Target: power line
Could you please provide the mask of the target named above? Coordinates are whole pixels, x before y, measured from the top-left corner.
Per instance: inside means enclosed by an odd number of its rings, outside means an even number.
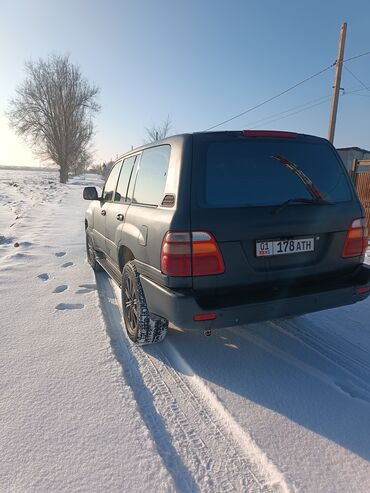
[[[316,73],[300,81],[292,86],[262,102],[238,114],[231,117],[230,118],[212,126],[203,131],[208,131],[218,127],[238,118],[274,100],[291,91],[297,87],[314,78],[320,75],[335,66],[336,62],[335,62]]]
[[[331,96],[327,95],[307,102],[303,104],[299,105],[277,113],[274,113],[268,116],[258,120],[256,120],[246,125],[246,128],[255,128],[249,126],[251,125],[255,126],[257,124],[263,123],[277,116],[283,115],[286,113],[300,109],[317,102],[325,100]]]
[[[320,102],[311,105],[297,111],[295,111],[285,116],[271,120],[268,121],[261,125],[263,125],[270,124],[295,115],[303,112],[315,107],[320,106],[327,102],[331,99],[331,96],[328,96]],[[250,128],[255,128],[253,127],[252,127]]]
[[[337,60],[331,64],[318,72],[304,79],[293,85],[281,92],[244,111],[233,116],[219,123],[207,128],[208,129],[202,130],[205,132],[221,126],[234,120],[276,99],[298,87],[308,81],[320,75],[333,67],[337,64]],[[344,63],[365,56],[370,55],[370,51],[362,53],[343,60],[343,67]],[[363,84],[347,67],[345,67],[368,91],[370,89]]]
[[[370,55],[370,51],[368,51],[361,54],[357,55],[354,56],[343,60],[343,63],[359,58],[367,55]]]
[[[367,90],[370,91],[370,88],[363,83],[362,80],[359,79],[349,68],[344,65],[345,70],[347,70],[352,76],[354,78]]]
[[[352,95],[359,96],[369,98],[370,98],[370,95],[364,94],[354,94]]]
[[[331,96],[330,95],[312,100],[306,103],[272,115],[263,119],[256,121],[246,127],[248,128],[253,129],[257,126],[254,124],[258,124],[262,122],[262,126],[281,120],[300,113],[315,107],[322,105],[330,100]],[[363,88],[360,89],[352,90],[347,92],[343,92],[342,96],[350,94],[369,97],[369,96],[361,94],[353,94],[364,90]],[[271,120],[274,116],[278,116],[286,113],[290,113],[288,115],[277,118]],[[316,104],[310,104],[314,102]],[[293,111],[297,109],[299,111]]]
[[[364,91],[364,88],[363,87],[359,88],[357,86],[353,86],[353,87],[349,89],[354,89],[356,90],[346,91],[344,88],[343,91],[342,95],[351,94]]]
[[[257,124],[268,121],[276,116],[279,116],[301,108],[303,108],[302,111],[310,108],[304,108],[313,103],[320,102],[324,102],[332,96],[328,95],[322,97],[311,100],[301,105],[295,106],[286,110],[276,113],[270,115],[261,119],[255,120],[244,127],[245,128],[250,128],[252,129],[251,125],[255,126]],[[351,86],[348,91],[343,90],[342,95],[351,94],[357,92],[365,90],[361,87],[359,90],[358,86]],[[320,104],[318,103],[317,106]],[[312,107],[314,106],[309,106]]]

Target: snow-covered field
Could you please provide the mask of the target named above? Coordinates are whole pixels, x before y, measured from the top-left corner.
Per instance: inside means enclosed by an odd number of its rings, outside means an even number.
[[[84,241],[84,213],[87,203],[82,200],[82,188],[88,184],[101,185],[99,177],[89,175],[71,180],[68,185],[59,185],[56,173],[0,170],[0,492],[11,492],[142,492],[261,492],[369,492],[370,485],[370,300],[353,306],[300,317],[287,322],[275,321],[215,332],[211,337],[172,329],[163,344],[141,348],[133,346],[125,335],[121,314],[119,290],[104,273],[94,274],[85,260]]]

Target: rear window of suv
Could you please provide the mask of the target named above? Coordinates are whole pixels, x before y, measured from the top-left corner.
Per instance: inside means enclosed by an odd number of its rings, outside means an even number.
[[[351,192],[344,171],[331,147],[324,143],[310,143],[295,141],[276,140],[263,142],[239,141],[211,142],[206,146],[206,157],[205,196],[205,202],[208,207],[231,207],[276,205],[292,198],[304,198],[311,199],[312,196],[300,178],[279,160],[275,156],[279,156],[294,163],[303,174],[309,178],[320,191],[323,198],[331,202],[343,202],[351,200]]]

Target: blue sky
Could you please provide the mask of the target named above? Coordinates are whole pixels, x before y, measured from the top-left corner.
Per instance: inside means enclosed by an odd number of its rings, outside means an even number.
[[[106,160],[144,142],[145,127],[164,120],[169,113],[172,120],[172,133],[189,132],[203,130],[272,96],[333,62],[336,58],[339,29],[342,22],[348,22],[345,58],[370,50],[369,24],[370,3],[366,1],[317,1],[267,0],[263,1],[155,0],[120,1],[106,0],[0,0],[0,133],[1,145],[0,164],[38,164],[29,149],[9,130],[4,112],[16,86],[24,78],[24,61],[31,58],[46,57],[49,53],[70,54],[71,61],[79,65],[85,77],[102,89],[98,99],[103,109],[96,120],[97,131],[94,142],[97,160]],[[278,99],[226,125],[219,129],[244,129],[253,127],[290,130],[327,136],[330,101],[278,121],[270,121],[287,115],[274,115],[331,96],[334,74],[331,70]],[[370,149],[370,91],[364,90],[341,96],[335,141],[336,146],[358,146]],[[370,84],[370,55],[348,63],[348,68],[366,84]],[[341,86],[348,92],[361,88],[360,83],[344,69]]]

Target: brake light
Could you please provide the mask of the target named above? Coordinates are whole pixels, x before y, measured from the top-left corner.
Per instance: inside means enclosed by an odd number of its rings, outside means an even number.
[[[172,276],[210,275],[219,274],[224,272],[224,265],[220,250],[213,236],[207,232],[195,231],[197,232],[168,232],[165,236],[162,244],[161,257],[161,269],[164,274]]]
[[[192,269],[191,266],[191,249],[190,232],[168,232],[165,236],[162,246],[161,255],[161,269],[164,274],[175,276],[191,276]]]
[[[272,137],[294,139],[295,137],[296,139],[298,134],[293,132],[280,131],[268,130],[245,130],[241,132],[246,136],[249,137]]]
[[[358,287],[356,290],[357,294],[361,295],[364,294],[365,294],[370,291],[370,286],[366,286],[364,287]]]
[[[344,257],[350,257],[359,256],[363,255],[366,249],[368,241],[368,230],[365,218],[360,218],[353,221],[347,233],[342,255]]]
[[[213,313],[204,313],[206,314],[202,314],[194,315],[193,318],[196,321],[200,321],[213,320],[217,318],[217,314]]]

